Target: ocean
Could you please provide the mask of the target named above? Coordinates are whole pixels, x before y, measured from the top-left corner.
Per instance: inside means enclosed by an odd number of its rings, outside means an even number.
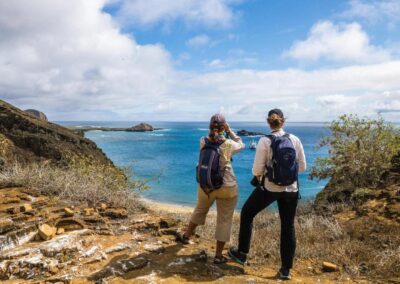
[[[152,132],[113,132],[91,131],[86,132],[85,136],[95,142],[116,165],[131,168],[136,178],[147,181],[150,189],[141,193],[144,198],[160,202],[190,206],[195,206],[197,193],[195,170],[199,154],[199,141],[201,137],[207,135],[208,122],[152,122],[152,126],[164,129]],[[287,123],[284,130],[299,137],[302,141],[306,156],[308,167],[307,171],[300,174],[300,190],[303,201],[312,198],[325,186],[326,181],[313,181],[309,179],[309,170],[317,157],[327,155],[327,149],[317,149],[318,142],[323,135],[327,135],[328,131],[323,123]],[[241,137],[247,147],[233,157],[233,168],[238,181],[239,193],[238,210],[242,206],[253,189],[250,183],[252,176],[251,170],[255,152],[248,147],[253,140],[257,142],[260,137]],[[129,127],[135,125],[135,122],[58,122],[66,126],[93,126],[116,127]],[[242,129],[268,133],[266,122],[231,122],[231,128],[237,131]]]

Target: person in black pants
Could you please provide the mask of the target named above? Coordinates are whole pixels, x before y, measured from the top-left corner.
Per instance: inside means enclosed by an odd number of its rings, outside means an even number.
[[[292,147],[295,149],[296,173],[306,170],[306,162],[303,147],[300,140],[295,136],[291,134],[286,134],[282,128],[285,120],[282,111],[278,109],[273,109],[268,114],[268,122],[273,136],[261,138],[257,146],[256,154],[253,166],[253,173],[257,180],[257,186],[247,200],[242,208],[240,222],[239,241],[238,248],[230,248],[228,253],[232,259],[241,264],[245,263],[249,252],[252,232],[253,220],[256,215],[275,201],[277,201],[281,223],[281,229],[280,252],[282,265],[278,273],[278,278],[286,280],[291,279],[290,270],[293,266],[293,261],[296,248],[296,243],[294,222],[299,195],[297,181],[285,185],[279,184],[268,174],[268,170],[272,171],[271,165],[273,152],[271,148],[272,141],[276,136],[281,137],[286,135],[292,144]]]

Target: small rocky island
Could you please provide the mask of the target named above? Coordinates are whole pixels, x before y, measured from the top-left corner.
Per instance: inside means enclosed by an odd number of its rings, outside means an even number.
[[[126,131],[139,132],[153,131],[155,130],[153,126],[149,124],[145,123],[141,123],[137,125],[130,128],[126,129]]]
[[[151,125],[143,122],[128,128],[121,128],[101,127],[80,127],[74,126],[69,128],[74,132],[83,136],[84,133],[88,131],[95,131],[93,130],[102,131],[116,131],[137,132],[147,132],[159,130],[163,129],[161,128],[156,128]]]
[[[245,130],[241,130],[237,132],[237,135],[240,136],[265,136],[266,134],[259,132],[254,132]]]

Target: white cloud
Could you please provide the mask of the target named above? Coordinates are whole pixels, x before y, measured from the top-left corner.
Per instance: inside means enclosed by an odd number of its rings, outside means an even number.
[[[356,65],[340,68],[305,70],[294,69],[280,70],[266,70],[238,69],[216,72],[179,72],[174,69],[168,52],[161,45],[140,45],[130,36],[122,34],[110,15],[103,12],[104,1],[98,0],[85,1],[77,0],[60,1],[50,0],[38,0],[29,5],[24,0],[0,1],[0,97],[22,108],[36,108],[42,110],[53,120],[206,120],[210,114],[223,108],[229,115],[229,120],[264,120],[266,110],[273,107],[282,107],[291,121],[319,121],[329,119],[335,114],[329,106],[329,102],[345,100],[349,97],[359,97],[352,110],[357,113],[375,115],[380,108],[390,112],[400,100],[400,61],[395,60],[367,65]],[[391,119],[400,121],[399,113],[392,112]]]
[[[189,46],[196,47],[203,46],[209,44],[211,40],[210,37],[204,34],[200,34],[202,35],[198,35],[189,39],[186,43]]]
[[[198,24],[213,27],[218,27],[225,28],[231,26],[235,17],[235,13],[232,6],[241,1],[227,0],[175,0],[171,1],[159,0],[121,0],[118,16],[121,21],[126,24],[129,23],[141,25],[150,25],[160,23],[169,23],[173,21],[181,19],[188,24]]]
[[[340,14],[340,17],[350,19],[361,19],[366,20],[371,23],[384,22],[388,23],[390,27],[394,25],[400,21],[400,1],[396,0],[387,0],[369,1],[353,0],[349,2],[349,8]]]
[[[325,96],[317,97],[316,101],[325,107],[329,107],[331,108],[345,110],[349,105],[357,103],[359,97],[348,96],[342,95],[327,95],[329,96]]]
[[[222,105],[227,109],[232,109],[232,117],[238,119],[256,120],[263,119],[266,109],[274,107],[280,107],[288,111],[288,115],[292,121],[314,121],[329,120],[344,112],[350,112],[373,116],[377,114],[376,105],[393,101],[394,97],[388,98],[383,95],[386,91],[394,92],[400,90],[400,61],[392,61],[379,64],[352,66],[328,69],[320,69],[309,71],[295,69],[279,70],[235,70],[202,74],[193,74],[188,78],[181,80],[182,84],[177,87],[176,94],[191,94],[192,109],[206,113],[209,105],[218,106]],[[254,110],[246,115],[235,115],[235,110],[239,111],[244,106],[248,108],[254,106]],[[331,112],[334,105],[337,112]]]
[[[360,24],[356,23],[337,25],[329,21],[322,21],[315,24],[311,29],[306,40],[295,42],[289,50],[284,54],[295,59],[306,60],[316,60],[323,59],[329,61],[352,62],[364,63],[379,62],[390,59],[391,55],[388,51],[371,44],[367,33],[362,28]]]
[[[375,110],[379,113],[400,113],[400,90],[396,91],[391,91],[383,92],[382,95],[382,99],[376,104],[375,105]]]
[[[68,112],[67,116],[76,111],[85,119],[98,119],[108,115],[107,110],[123,113],[127,113],[151,99],[155,100],[165,94],[174,76],[174,72],[171,68],[170,55],[161,45],[138,45],[133,38],[121,33],[109,15],[102,12],[104,1],[100,0],[83,1],[77,0],[60,1],[44,0],[31,1],[15,0],[16,1],[0,1],[0,93],[2,98],[18,101],[23,106],[40,106],[56,117],[63,118],[63,112]],[[122,107],[127,110],[119,112]]]
[[[316,97],[316,101],[325,111],[329,111],[331,115],[335,116],[346,113],[352,113],[360,111],[360,106],[359,102],[360,98],[359,96],[347,96],[340,94],[342,95],[331,95]]]
[[[221,68],[225,67],[224,62],[223,64],[222,60],[218,59],[213,59],[215,60],[211,60],[208,64],[209,67],[216,68]]]

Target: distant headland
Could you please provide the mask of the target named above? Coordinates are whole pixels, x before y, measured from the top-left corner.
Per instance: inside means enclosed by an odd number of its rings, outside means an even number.
[[[90,131],[96,131],[94,130],[101,131],[116,131],[137,132],[149,132],[153,131],[162,130],[162,128],[157,128],[147,123],[142,122],[134,126],[127,128],[122,128],[102,127],[81,127],[73,126],[68,128],[76,133],[83,135],[85,132]]]

